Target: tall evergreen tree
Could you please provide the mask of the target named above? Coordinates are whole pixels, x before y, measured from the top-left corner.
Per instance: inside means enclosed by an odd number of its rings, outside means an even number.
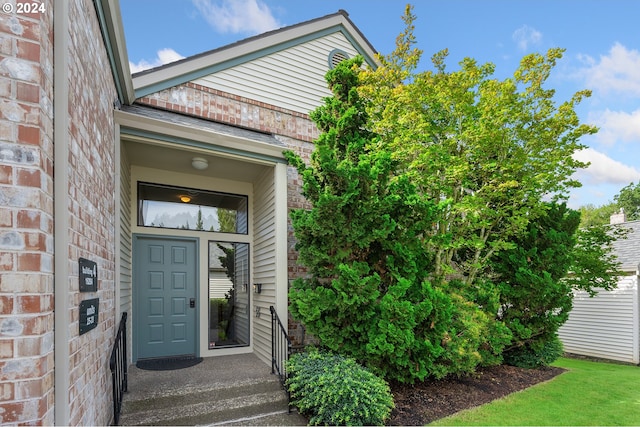
[[[364,103],[357,90],[362,58],[356,58],[342,63],[328,73],[327,81],[334,95],[310,115],[321,131],[308,166],[293,152],[286,153],[289,162],[296,166],[303,179],[303,194],[313,207],[309,210],[294,210],[291,215],[299,253],[299,262],[309,267],[309,277],[294,281],[290,293],[290,309],[294,318],[301,320],[324,346],[355,358],[384,376],[406,381],[444,374],[450,371],[439,359],[445,352],[454,305],[452,299],[425,280],[432,268],[432,259],[423,249],[421,235],[432,226],[435,207],[406,178],[394,176],[397,164],[389,150],[374,133],[369,131]]]

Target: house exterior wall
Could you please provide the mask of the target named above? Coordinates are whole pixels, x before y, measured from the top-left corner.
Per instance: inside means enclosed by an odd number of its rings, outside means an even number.
[[[254,189],[255,198],[254,205],[255,212],[253,228],[255,236],[253,250],[253,283],[260,283],[262,287],[260,294],[254,292],[254,307],[258,310],[254,319],[254,352],[266,363],[271,364],[271,327],[269,307],[276,299],[276,254],[274,249],[276,244],[275,201],[274,171],[272,169],[265,172]]]
[[[126,312],[131,314],[132,300],[132,214],[132,210],[135,205],[131,192],[131,167],[125,150],[121,148],[120,169],[120,219],[119,230],[120,234],[119,291],[119,297],[120,313]],[[129,341],[127,348],[132,349]]]
[[[68,79],[68,143],[67,195],[56,195],[56,202],[67,202],[68,235],[55,237],[69,241],[67,251],[56,251],[56,257],[68,257],[68,274],[66,278],[56,276],[56,280],[68,280],[68,295],[56,295],[60,298],[68,297],[68,374],[69,384],[68,397],[69,425],[98,425],[110,423],[112,416],[111,383],[109,360],[117,326],[115,293],[116,233],[116,207],[114,197],[116,190],[116,138],[113,111],[114,102],[118,97],[93,2],[89,0],[69,1],[68,34],[55,34],[59,37],[68,37],[68,65],[66,70],[60,70]],[[97,292],[79,292],[78,259],[81,257],[97,262],[98,280]],[[98,324],[96,328],[84,334],[79,334],[79,306],[82,300],[99,298]],[[58,389],[57,394],[66,392]]]
[[[638,275],[620,276],[617,289],[610,291],[600,290],[597,296],[590,298],[586,292],[582,291],[576,292],[574,296],[573,307],[568,320],[559,330],[559,335],[564,346],[565,351],[569,353],[632,363],[640,363],[639,354],[640,346],[638,288]]]
[[[318,100],[331,95],[324,78],[329,68],[328,62],[330,53],[337,49],[352,57],[358,53],[344,34],[336,30],[336,32],[268,55],[209,75],[194,81],[195,84],[252,99],[271,105],[276,105],[299,113],[306,114],[317,106]]]
[[[141,104],[228,124],[239,126],[305,141],[313,141],[318,135],[318,131],[307,115],[221,91],[190,82],[140,98],[136,102]]]
[[[53,41],[53,12],[52,1],[43,1],[44,11],[30,14],[0,13],[0,401],[0,424],[52,424],[54,419],[53,294]]]
[[[176,112],[191,115],[273,134],[291,150],[297,153],[308,163],[313,149],[313,142],[319,135],[318,129],[308,115],[207,87],[193,83],[188,83],[140,98],[136,101],[141,104]],[[287,166],[287,210],[310,207],[302,195],[302,181],[295,168]],[[287,214],[287,250],[288,280],[290,281],[305,274],[307,269],[298,265],[294,234],[290,219]],[[300,345],[304,335],[299,324],[289,319],[289,329],[295,345]],[[257,323],[256,340],[261,340],[259,323]],[[262,312],[264,318],[268,314]],[[317,104],[322,103],[319,98]]]
[[[0,206],[0,335],[0,425],[30,424],[51,425],[61,419],[67,424],[109,424],[111,420],[111,388],[108,371],[108,359],[114,335],[114,232],[114,147],[113,102],[117,97],[93,3],[89,0],[73,0],[54,12],[54,0],[44,0],[39,12],[29,14],[3,13],[0,17]],[[99,274],[98,293],[79,294],[78,257],[97,261]],[[100,298],[99,323],[94,330],[79,337],[79,302],[89,298]],[[67,310],[59,315],[70,320],[63,334],[69,338],[59,343],[54,334],[54,290],[59,287],[71,290],[55,297]],[[54,236],[58,216],[63,216],[68,226],[64,236]],[[66,187],[59,195],[56,176],[66,172]],[[57,145],[68,147],[62,163],[57,165]],[[53,257],[57,239],[68,242],[68,246]],[[58,377],[66,377],[67,389],[54,389]],[[69,275],[59,275],[53,268],[61,261]],[[55,104],[69,106],[54,118]],[[54,57],[54,45],[67,48]],[[54,359],[54,353],[66,355],[65,360]],[[57,407],[60,397],[67,405]],[[55,346],[64,347],[61,354]]]

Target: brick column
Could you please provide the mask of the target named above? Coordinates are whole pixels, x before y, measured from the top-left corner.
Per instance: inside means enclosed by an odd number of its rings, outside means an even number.
[[[15,2],[7,1],[14,7],[14,13],[0,12],[0,401],[0,424],[53,424],[53,178],[53,71],[52,67],[53,55],[53,7],[50,1],[42,2],[44,11],[30,14],[17,14]]]

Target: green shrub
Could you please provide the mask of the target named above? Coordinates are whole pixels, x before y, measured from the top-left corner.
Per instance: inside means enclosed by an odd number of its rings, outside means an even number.
[[[287,382],[293,404],[303,413],[309,416],[311,425],[382,425],[389,415],[393,407],[393,398],[387,383],[351,359],[332,353],[311,349],[308,353],[294,354],[286,365],[289,378]]]
[[[563,355],[563,346],[557,335],[550,338],[542,338],[536,341],[531,341],[520,347],[505,352],[504,359],[507,364],[519,367],[531,369],[549,365]]]
[[[209,300],[210,306],[209,308],[210,328],[217,328],[221,321],[225,320],[226,316],[226,312],[228,309],[228,300],[224,298],[212,298]]]

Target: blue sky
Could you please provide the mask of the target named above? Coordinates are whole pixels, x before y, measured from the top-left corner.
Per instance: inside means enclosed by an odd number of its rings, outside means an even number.
[[[430,55],[445,48],[449,49],[448,67],[453,70],[463,57],[473,57],[480,63],[491,62],[496,65],[495,77],[502,79],[511,76],[523,55],[534,52],[545,53],[551,46],[567,49],[548,83],[549,87],[556,89],[558,102],[566,100],[579,89],[593,90],[592,97],[584,100],[577,110],[582,122],[600,127],[598,134],[582,139],[589,148],[575,155],[581,160],[591,162],[591,166],[576,175],[584,186],[571,194],[570,205],[574,208],[586,204],[605,205],[626,184],[640,182],[640,24],[640,0],[414,0],[417,46],[424,51],[421,67],[428,68]],[[323,16],[344,9],[377,51],[386,55],[393,50],[396,37],[403,28],[402,15],[407,1],[380,0],[120,0],[128,52],[132,71],[148,68],[207,51],[267,31]]]

